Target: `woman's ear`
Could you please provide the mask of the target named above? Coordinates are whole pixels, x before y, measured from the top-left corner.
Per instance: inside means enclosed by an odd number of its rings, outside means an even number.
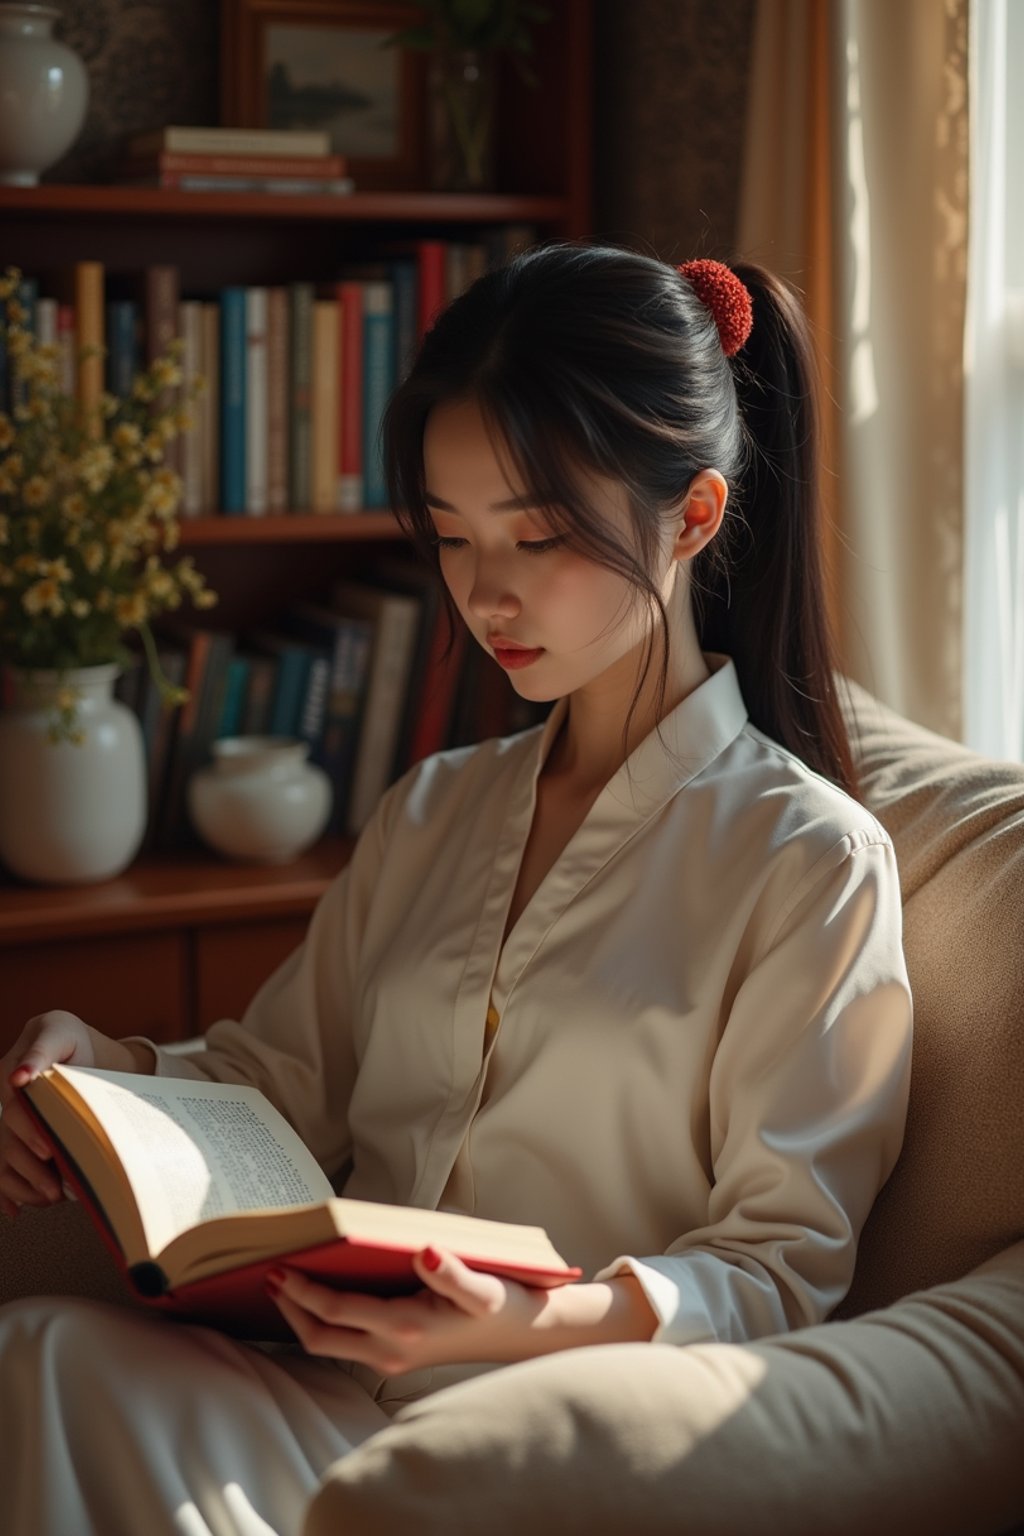
[[[690,560],[715,536],[721,525],[728,496],[728,486],[721,473],[714,469],[706,469],[698,472],[691,481],[681,508],[681,519],[673,549],[673,559]]]

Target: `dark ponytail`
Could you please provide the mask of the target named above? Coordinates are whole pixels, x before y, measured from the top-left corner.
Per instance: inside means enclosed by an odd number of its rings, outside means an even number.
[[[732,364],[738,400],[748,437],[748,451],[737,500],[743,516],[726,523],[720,536],[693,563],[693,597],[702,648],[732,655],[752,722],[853,795],[857,791],[856,772],[837,694],[835,645],[829,628],[821,519],[819,440],[815,361],[804,313],[792,292],[774,275],[751,264],[733,267],[753,299],[753,327],[747,342]]]
[[[433,521],[425,499],[422,436],[430,409],[443,402],[472,397],[500,437],[525,488],[553,528],[583,553],[626,578],[659,610],[667,639],[667,618],[652,577],[663,517],[679,504],[695,474],[708,467],[721,471],[731,490],[723,527],[691,569],[695,617],[702,648],[732,655],[752,723],[844,789],[855,793],[854,769],[836,696],[822,572],[813,379],[807,333],[797,303],[779,281],[754,266],[736,269],[752,294],[755,325],[746,345],[731,362],[725,357],[711,314],[677,270],[649,257],[610,247],[566,244],[537,248],[479,279],[435,321],[408,376],[391,398],[383,423],[384,462],[391,504],[404,528],[436,569]],[[581,488],[580,468],[617,480],[626,490],[634,535],[628,543],[595,512]],[[655,655],[653,636],[644,658],[644,674]],[[668,670],[662,654],[661,689]]]

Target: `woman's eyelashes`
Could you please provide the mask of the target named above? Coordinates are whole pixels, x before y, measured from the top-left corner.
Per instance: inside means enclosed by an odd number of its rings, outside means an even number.
[[[551,551],[564,545],[566,541],[565,535],[557,535],[542,540],[518,541],[516,547],[518,551],[534,554],[539,554]],[[434,541],[435,546],[438,550],[463,548],[467,542],[464,538],[458,537],[436,535]]]

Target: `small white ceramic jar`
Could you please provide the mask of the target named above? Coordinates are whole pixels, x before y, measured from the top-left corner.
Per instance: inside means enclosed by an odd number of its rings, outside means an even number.
[[[332,796],[330,780],[323,770],[307,761],[309,747],[301,741],[279,737],[227,737],[212,743],[213,762],[197,771],[187,784],[188,813],[197,832],[213,849],[231,859],[256,862],[284,862],[306,849],[323,833],[329,819]]]

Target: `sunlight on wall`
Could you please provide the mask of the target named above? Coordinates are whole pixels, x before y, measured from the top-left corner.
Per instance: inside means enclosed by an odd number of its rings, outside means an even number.
[[[849,368],[849,421],[851,426],[862,425],[876,413],[879,401],[870,331],[871,299],[870,205],[864,151],[859,52],[856,38],[847,39],[847,158],[850,204],[848,236],[852,278],[850,311],[851,345]]]

